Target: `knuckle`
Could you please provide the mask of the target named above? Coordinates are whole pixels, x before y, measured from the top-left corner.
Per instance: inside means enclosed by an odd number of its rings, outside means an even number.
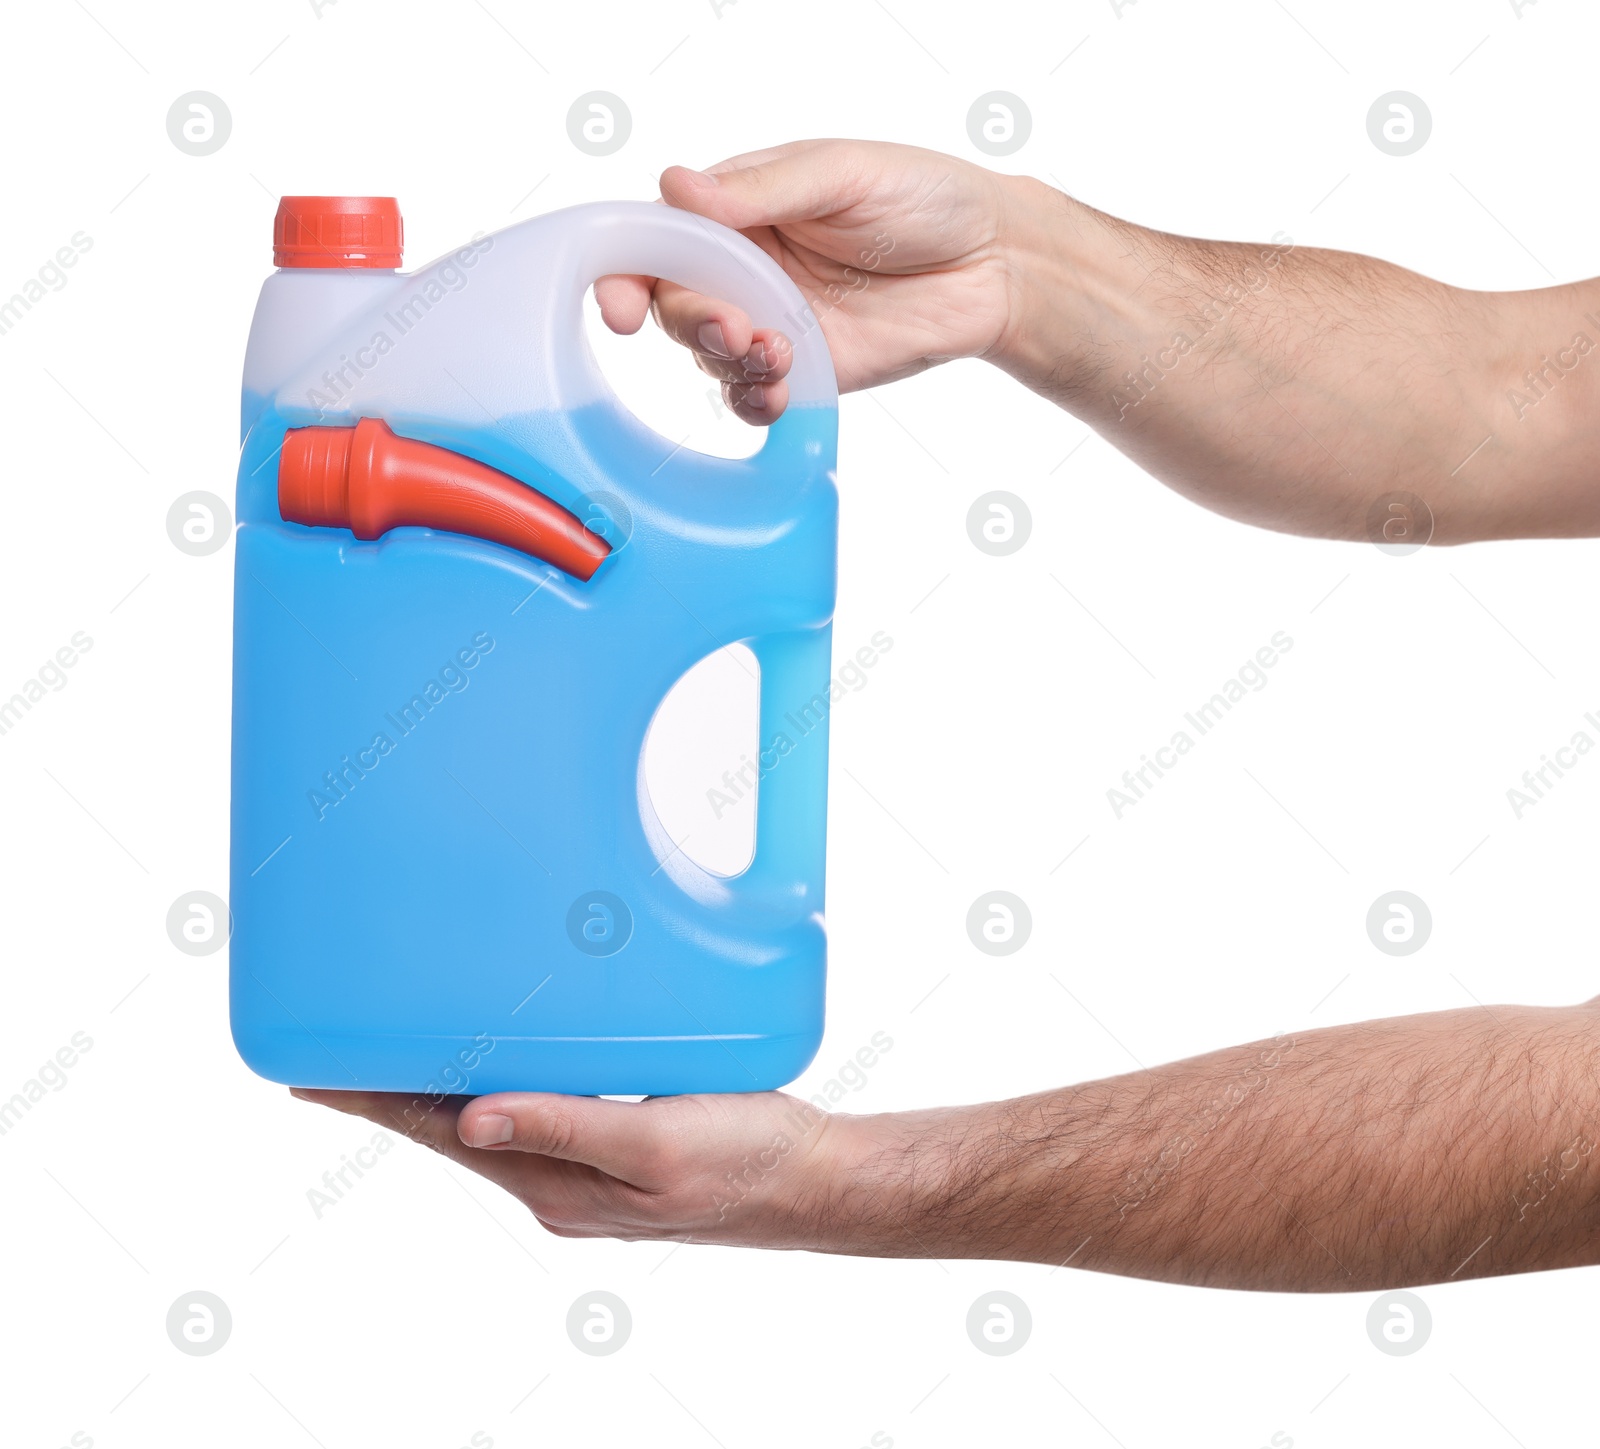
[[[698,1158],[694,1140],[679,1124],[663,1125],[639,1152],[639,1179],[660,1189],[678,1187],[692,1176]]]
[[[637,1176],[642,1182],[652,1184],[671,1184],[677,1182],[684,1172],[684,1157],[680,1146],[668,1138],[655,1142],[638,1154]]]
[[[577,1125],[569,1114],[563,1111],[553,1111],[542,1114],[528,1137],[528,1149],[540,1154],[564,1158],[570,1153],[577,1139]]]

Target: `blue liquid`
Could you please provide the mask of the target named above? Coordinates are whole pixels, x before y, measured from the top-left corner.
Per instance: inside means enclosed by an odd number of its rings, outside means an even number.
[[[347,532],[282,523],[276,508],[277,453],[285,429],[317,420],[249,397],[237,502],[232,857],[231,1025],[241,1055],[263,1077],[305,1087],[473,1093],[518,1089],[617,1094],[761,1091],[794,1079],[812,1059],[822,1034],[825,966],[823,895],[830,623],[835,595],[835,410],[793,409],[755,457],[730,461],[677,450],[612,406],[523,415],[472,428],[425,417],[387,416],[396,432],[456,450],[529,482],[606,534],[616,550],[587,584],[496,544],[409,527],[364,544]],[[660,829],[642,786],[641,759],[649,719],[674,682],[704,654],[743,639],[761,661],[761,745],[789,745],[758,790],[755,860],[741,876],[723,879],[690,864]]]

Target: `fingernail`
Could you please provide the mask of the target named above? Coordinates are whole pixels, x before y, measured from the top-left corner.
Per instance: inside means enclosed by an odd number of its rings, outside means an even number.
[[[471,1145],[475,1147],[484,1147],[506,1143],[512,1139],[515,1129],[513,1120],[506,1116],[493,1113],[486,1113],[477,1118],[473,1130]]]
[[[719,185],[718,177],[713,174],[688,168],[683,168],[690,177],[694,178],[697,185],[715,186]]]
[[[746,357],[743,364],[747,373],[764,374],[771,369],[771,364],[767,361],[765,345],[760,342],[753,344]]]
[[[764,386],[760,384],[753,384],[745,391],[744,400],[747,406],[755,410],[765,410],[767,403]]]
[[[711,321],[700,325],[697,332],[697,337],[702,348],[713,356],[724,359],[732,358],[720,324]]]

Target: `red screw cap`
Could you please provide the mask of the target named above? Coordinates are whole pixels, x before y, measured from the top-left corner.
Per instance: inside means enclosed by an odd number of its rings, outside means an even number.
[[[281,268],[398,268],[402,262],[403,224],[397,201],[391,197],[344,197],[286,196],[281,199],[274,223],[274,264]]]

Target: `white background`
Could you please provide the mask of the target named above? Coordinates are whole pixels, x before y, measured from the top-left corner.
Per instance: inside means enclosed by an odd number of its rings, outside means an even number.
[[[240,1065],[226,1031],[225,957],[177,953],[163,923],[175,897],[226,886],[231,547],[197,560],[168,542],[166,510],[192,488],[232,497],[240,360],[279,192],[394,193],[404,206],[410,264],[524,215],[590,199],[652,196],[659,169],[813,134],[901,139],[980,160],[964,129],[971,101],[998,88],[1025,98],[1034,134],[1003,166],[1052,179],[1098,207],[1176,232],[1366,250],[1469,287],[1535,287],[1595,270],[1594,15],[1576,2],[1316,0],[952,6],[823,3],[485,5],[131,4],[91,0],[7,12],[7,223],[0,235],[0,294],[10,294],[80,229],[94,247],[0,344],[6,446],[0,695],[10,696],[78,629],[95,647],[1,744],[6,987],[0,1030],[0,1097],[81,1030],[95,1045],[1,1143],[0,1406],[7,1445],[368,1445],[460,1449],[476,1431],[500,1444],[854,1446],[1042,1442],[1153,1445],[1563,1444],[1589,1422],[1594,1276],[1576,1272],[1426,1288],[1433,1337],[1410,1358],[1377,1353],[1363,1327],[1372,1294],[1300,1297],[1200,1291],[1025,1265],[872,1261],[551,1239],[499,1190],[404,1142],[318,1221],[306,1193],[373,1129],[293,1100]],[[830,1028],[808,1094],[881,1030],[895,1043],[848,1105],[871,1111],[1008,1096],[1285,1031],[1482,1001],[1569,1002],[1595,992],[1592,877],[1600,763],[1586,762],[1519,822],[1504,792],[1600,705],[1593,635],[1600,543],[1523,543],[1387,558],[1371,547],[1291,540],[1219,520],[1166,492],[1074,420],[973,362],[844,402],[838,659],[884,629],[895,647],[833,714]],[[1270,680],[1121,821],[1104,792],[1279,629],[1295,641]],[[699,376],[655,337],[630,342],[630,397],[711,447],[721,429]],[[612,1358],[583,1357],[564,1335],[568,1304],[602,1287],[632,1306],[634,1338]],[[1429,144],[1405,160],[1379,153],[1364,128],[1370,102],[1395,88],[1421,94],[1434,114]],[[968,904],[997,887],[1030,903],[1034,936],[1014,957],[980,955],[964,933]],[[1363,929],[1374,897],[1398,887],[1429,902],[1434,935],[1414,957],[1380,955]],[[978,1354],[963,1325],[976,1296],[1003,1287],[1031,1305],[1033,1339],[1010,1358]],[[1028,501],[1034,534],[1011,558],[983,556],[964,532],[970,502],[997,487]],[[221,1295],[235,1324],[221,1353],[187,1358],[165,1336],[167,1306],[193,1288]],[[595,88],[624,97],[635,129],[620,153],[597,160],[568,142],[567,106]],[[198,88],[225,98],[234,132],[212,157],[182,155],[164,129],[172,100]]]

